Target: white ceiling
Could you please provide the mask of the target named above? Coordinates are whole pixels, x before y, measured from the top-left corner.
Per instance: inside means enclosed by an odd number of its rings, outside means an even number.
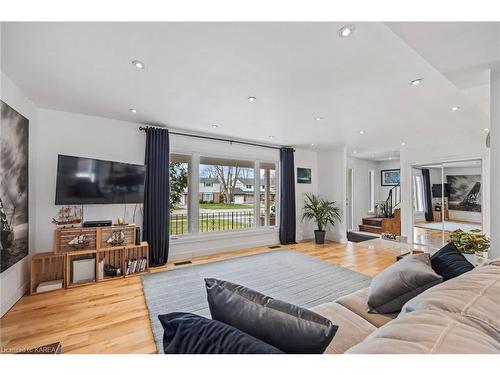
[[[322,149],[343,145],[364,155],[398,152],[403,141],[410,145],[424,142],[432,137],[446,136],[448,141],[455,139],[483,143],[483,128],[489,127],[489,119],[480,107],[439,71],[429,57],[422,57],[409,43],[421,45],[433,38],[428,34],[416,41],[401,37],[404,24],[357,23],[355,32],[348,38],[337,37],[341,23],[298,23],[2,23],[2,70],[40,107],[131,121],[166,125],[173,128],[270,143]],[[451,51],[444,56],[456,59],[460,64],[443,63],[439,68],[452,71],[491,62],[490,54],[477,54],[478,59],[470,59]],[[145,62],[146,70],[137,70],[131,63],[135,58]],[[484,50],[499,38],[478,41]],[[415,87],[409,84],[414,78],[424,78],[423,84]],[[407,24],[416,34],[428,24],[419,24],[417,29]],[[257,96],[257,102],[248,103],[247,96]],[[450,107],[460,105],[460,111],[452,112]],[[128,108],[137,108],[138,114],[129,113]],[[315,121],[316,116],[324,117],[322,121]],[[477,45],[475,39],[466,46]]]

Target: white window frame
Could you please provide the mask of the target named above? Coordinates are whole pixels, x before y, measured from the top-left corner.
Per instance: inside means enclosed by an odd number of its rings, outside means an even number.
[[[368,212],[370,213],[374,213],[375,211],[375,171],[373,170],[369,170],[368,173],[368,194],[369,192],[368,201]]]

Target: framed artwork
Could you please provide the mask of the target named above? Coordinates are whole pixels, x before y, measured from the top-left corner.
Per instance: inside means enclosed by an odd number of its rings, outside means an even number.
[[[381,186],[393,186],[400,185],[400,169],[392,169],[388,170],[381,170]]]
[[[311,184],[311,169],[309,168],[297,168],[297,183],[304,184]]]
[[[28,255],[28,156],[28,144],[29,121],[23,116],[4,102],[0,101],[1,116],[0,121],[0,228],[1,272],[3,272]]]
[[[481,212],[481,175],[447,175],[446,178],[449,185],[449,195],[448,206],[450,210],[466,211],[471,212]]]

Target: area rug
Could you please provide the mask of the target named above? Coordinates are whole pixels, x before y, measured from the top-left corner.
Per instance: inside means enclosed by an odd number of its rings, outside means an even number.
[[[347,232],[347,239],[348,241],[357,243],[371,240],[375,239],[380,238],[379,236],[375,236],[366,234],[360,232],[351,231]]]
[[[162,314],[173,312],[189,312],[210,318],[204,282],[204,278],[216,278],[237,283],[278,299],[307,308],[331,301],[370,285],[370,277],[298,252],[293,250],[277,250],[271,252],[240,257],[221,261],[144,275],[142,279],[146,301],[158,352],[163,354],[163,329],[157,317]]]

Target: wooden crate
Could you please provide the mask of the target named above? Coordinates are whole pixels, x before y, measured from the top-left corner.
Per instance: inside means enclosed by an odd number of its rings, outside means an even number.
[[[97,245],[98,228],[85,228],[82,227],[78,228],[59,228],[55,230],[54,235],[54,252],[59,253],[64,252],[84,250],[95,250]],[[86,235],[89,245],[84,249],[76,249],[68,244],[73,238],[82,234]]]
[[[114,248],[103,249],[97,250],[96,274],[97,282],[121,278],[124,276],[124,268],[125,247],[112,247]],[[104,265],[108,264],[116,267],[120,268],[120,275],[112,277],[110,276],[105,276],[103,272],[102,276],[99,271],[99,262],[104,260]]]
[[[58,280],[63,279],[63,287],[66,287],[66,265],[65,254],[43,253],[38,253],[33,256],[31,262],[30,289],[30,294],[37,294],[36,289],[41,282]]]
[[[149,247],[147,242],[142,242],[141,245],[133,246],[127,246],[125,249],[125,258],[124,267],[125,277],[128,277],[143,273],[149,272]],[[143,259],[144,257],[146,260],[146,267],[143,272],[139,272],[131,273],[127,274],[127,264],[128,260],[134,260]]]
[[[102,249],[116,247],[111,244],[107,242],[113,232],[123,232],[125,236],[124,242],[117,246],[124,246],[135,245],[136,225],[125,225],[123,226],[118,226],[104,227],[100,228],[99,249]]]
[[[66,287],[69,288],[96,283],[95,279],[92,281],[77,283],[72,282],[73,271],[72,262],[76,258],[92,257],[95,261],[97,250],[81,250],[79,251],[74,251],[66,253]]]

